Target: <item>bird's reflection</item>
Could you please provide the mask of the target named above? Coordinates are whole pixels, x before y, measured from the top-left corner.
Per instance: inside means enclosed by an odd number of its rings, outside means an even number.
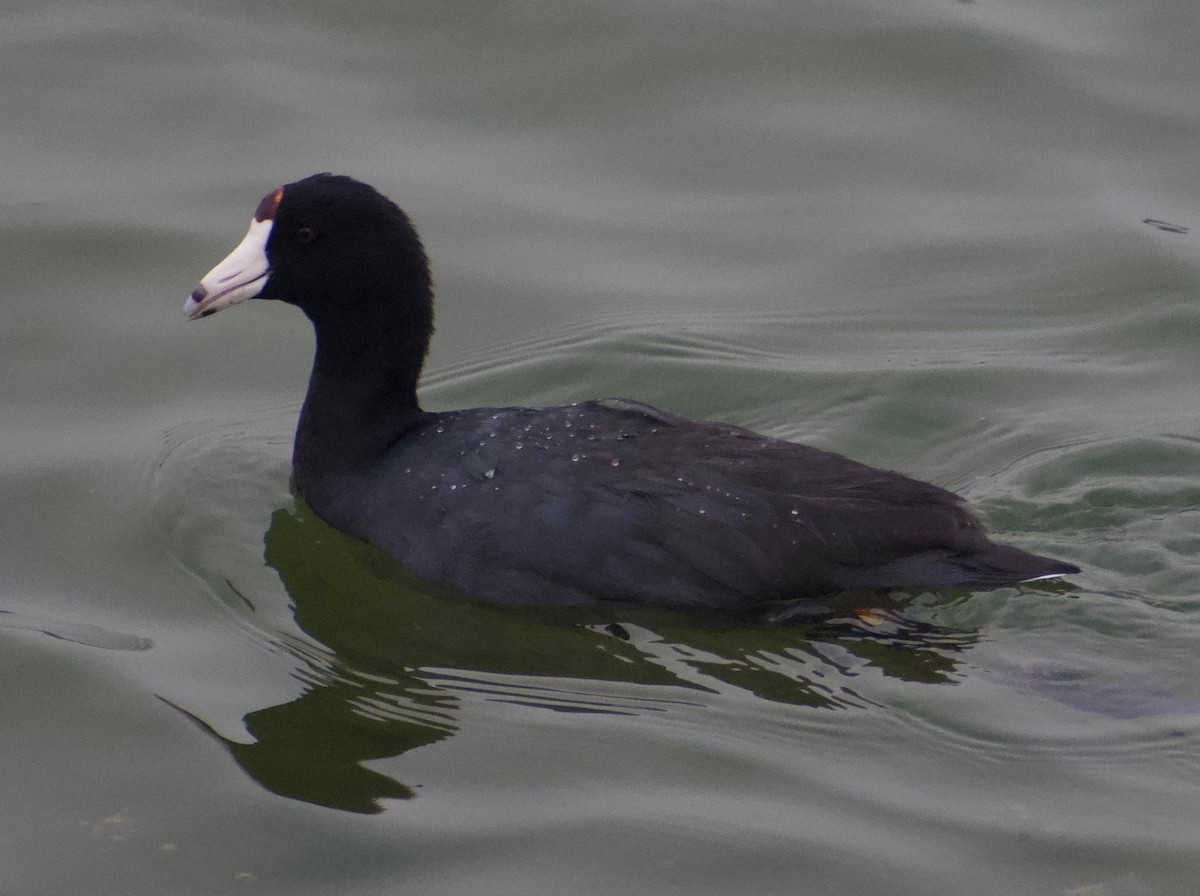
[[[414,789],[361,764],[441,741],[455,732],[457,708],[467,694],[560,712],[644,713],[667,710],[693,692],[700,703],[706,693],[736,691],[778,703],[829,709],[867,705],[850,683],[866,668],[911,682],[953,683],[957,655],[977,640],[974,633],[941,630],[911,621],[877,594],[842,597],[838,603],[779,622],[609,605],[593,608],[502,607],[469,602],[411,576],[388,557],[331,529],[297,499],[297,507],[277,510],[265,538],[267,563],[277,571],[291,599],[298,627],[326,649],[285,637],[308,687],[296,700],[250,713],[243,720],[253,743],[224,742],[237,762],[267,789],[295,799],[354,812],[380,812],[381,800],[412,797]],[[597,688],[596,682],[642,685],[628,698],[631,689]]]

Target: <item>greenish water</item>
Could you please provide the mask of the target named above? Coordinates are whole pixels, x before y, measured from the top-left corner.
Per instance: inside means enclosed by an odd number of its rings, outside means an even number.
[[[1200,358],[1197,8],[1187,3],[904,0],[900,2],[552,4],[267,3],[10,4],[0,16],[0,292],[8,312],[0,337],[0,712],[8,812],[0,828],[0,890],[6,894],[443,893],[1194,895],[1200,867]],[[502,611],[441,596],[316,521],[288,492],[290,439],[310,360],[311,333],[295,309],[254,302],[202,323],[185,323],[181,304],[197,279],[236,242],[265,190],[321,169],[354,174],[399,200],[422,231],[438,281],[438,330],[422,397],[429,407],[548,403],[617,394],[833,449],[961,491],[1003,540],[1081,564],[1071,586],[971,594],[909,594],[839,603],[831,618],[768,628],[662,614]]]

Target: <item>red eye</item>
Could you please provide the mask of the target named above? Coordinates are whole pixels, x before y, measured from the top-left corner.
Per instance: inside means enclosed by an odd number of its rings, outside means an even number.
[[[296,238],[298,242],[304,244],[311,243],[315,237],[315,231],[310,227],[304,226],[297,229],[296,234]]]

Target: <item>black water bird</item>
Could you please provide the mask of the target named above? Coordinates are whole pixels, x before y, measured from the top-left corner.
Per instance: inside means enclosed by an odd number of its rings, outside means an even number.
[[[490,602],[567,605],[616,600],[665,606],[744,609],[866,588],[990,588],[1077,573],[1077,566],[991,542],[955,494],[932,485],[861,464],[839,455],[768,437],[728,424],[696,421],[626,399],[605,399],[552,408],[479,408],[433,413],[419,407],[416,390],[433,327],[432,287],[426,254],[407,214],[371,187],[347,177],[321,174],[278,188],[261,200],[244,240],[202,280],[185,305],[188,318],[204,317],[249,298],[278,299],[298,306],[312,322],[316,337],[315,359],[294,442],[294,484],[310,507],[333,527],[384,550],[420,576]]]

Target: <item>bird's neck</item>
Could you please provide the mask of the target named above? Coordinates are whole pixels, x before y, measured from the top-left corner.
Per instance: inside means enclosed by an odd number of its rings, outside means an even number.
[[[393,444],[426,416],[418,404],[416,390],[429,338],[421,331],[392,330],[377,321],[375,326],[363,325],[351,331],[344,327],[331,333],[316,323],[317,340],[314,364],[296,432],[293,459],[297,479],[368,467],[382,458]]]

